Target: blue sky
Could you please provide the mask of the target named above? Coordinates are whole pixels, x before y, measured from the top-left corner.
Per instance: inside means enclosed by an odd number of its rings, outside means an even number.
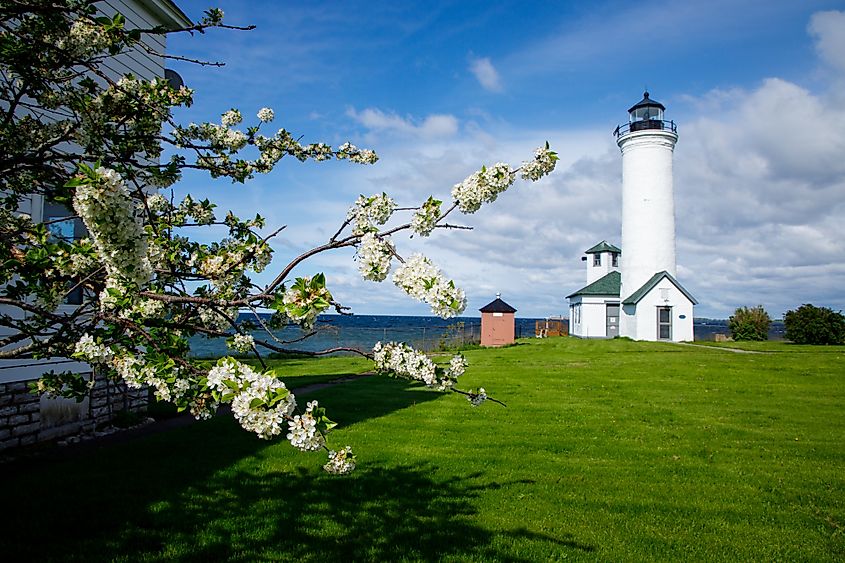
[[[499,293],[525,317],[566,313],[566,295],[584,285],[583,251],[602,239],[621,244],[621,158],[611,133],[646,87],[680,126],[675,166],[678,278],[699,301],[696,316],[725,317],[740,305],[764,305],[774,318],[806,302],[845,310],[845,2],[797,1],[619,2],[343,2],[303,3],[242,1],[219,2],[229,24],[259,26],[252,32],[215,30],[199,36],[170,36],[170,53],[227,63],[220,69],[172,63],[195,93],[195,106],[176,116],[183,121],[215,120],[232,106],[249,116],[265,105],[277,112],[273,127],[285,127],[308,142],[353,143],[375,149],[382,159],[372,168],[340,163],[303,163],[287,159],[273,172],[241,186],[189,174],[178,190],[217,200],[220,207],[247,216],[259,211],[271,226],[288,225],[274,245],[278,267],[303,250],[326,241],[358,194],[388,193],[402,205],[417,205],[430,194],[447,198],[452,186],[483,165],[503,161],[517,165],[547,139],[562,158],[554,174],[533,185],[519,183],[492,205],[460,221],[476,228],[469,232],[437,232],[427,241],[396,239],[400,253],[425,252],[468,293],[470,316]],[[315,258],[295,273],[303,276],[325,270],[334,296],[360,314],[428,314],[427,306],[413,302],[387,282],[380,285],[360,280],[350,251]],[[208,3],[178,1],[188,16],[197,21]]]

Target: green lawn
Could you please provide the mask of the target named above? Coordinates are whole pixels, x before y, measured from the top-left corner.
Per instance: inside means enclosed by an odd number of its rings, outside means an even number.
[[[283,442],[267,443],[242,432],[231,418],[222,418],[62,460],[24,460],[0,465],[6,522],[0,539],[3,560],[295,560],[314,561],[374,560],[541,561],[568,559],[616,561],[669,560],[729,560],[842,561],[845,552],[845,347],[811,347],[769,343],[759,347],[768,353],[742,354],[720,349],[622,341],[586,341],[566,338],[522,341],[512,348],[467,351],[470,367],[464,378],[464,387],[483,386],[508,408],[489,403],[474,409],[463,398],[384,378],[367,378],[313,393],[341,425],[331,436],[333,446],[351,445],[358,454],[359,468],[349,477],[323,475],[324,453],[300,454]],[[367,366],[350,357],[314,364],[312,373],[363,371]],[[276,366],[280,373],[309,374],[309,364]]]

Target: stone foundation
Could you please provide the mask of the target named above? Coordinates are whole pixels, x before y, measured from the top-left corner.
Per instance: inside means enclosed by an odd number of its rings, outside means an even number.
[[[111,421],[119,411],[144,412],[149,404],[149,392],[147,388],[132,390],[123,385],[97,376],[94,387],[82,402],[63,398],[50,398],[30,393],[27,381],[0,383],[0,450],[24,446],[80,434],[90,433]]]

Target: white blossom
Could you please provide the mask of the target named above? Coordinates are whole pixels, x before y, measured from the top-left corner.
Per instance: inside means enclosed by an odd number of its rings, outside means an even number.
[[[299,286],[295,285],[286,290],[282,300],[285,307],[285,312],[288,317],[301,325],[305,330],[313,327],[319,314],[332,299],[331,293],[324,287],[311,287],[311,278],[305,277]]]
[[[227,346],[237,351],[244,353],[249,352],[253,349],[254,343],[253,335],[248,334],[244,334],[236,333],[233,337],[231,342],[227,341]]]
[[[317,421],[313,415],[313,411],[318,407],[318,401],[312,401],[307,403],[307,408],[305,414],[294,416],[292,420],[288,421],[289,432],[287,438],[293,446],[303,451],[314,451],[320,449],[325,443],[325,438],[317,428]]]
[[[142,299],[133,306],[133,311],[138,313],[142,318],[158,318],[163,316],[166,308],[164,302],[158,300],[148,299]]]
[[[411,225],[412,230],[421,236],[427,237],[434,229],[441,214],[441,201],[437,200],[430,196],[427,201],[415,212],[412,218]]]
[[[445,279],[439,269],[426,257],[420,254],[414,254],[394,273],[393,278],[394,283],[409,295],[417,300],[425,302],[430,305],[432,312],[442,318],[449,318],[459,315],[466,309],[466,298],[463,290],[455,286],[453,281]]]
[[[521,177],[528,180],[536,181],[553,171],[558,158],[556,153],[550,150],[547,142],[546,146],[536,149],[533,161],[523,162],[521,169]]]
[[[238,124],[242,122],[242,116],[239,110],[235,109],[232,109],[222,114],[221,121],[222,124],[227,127],[231,127]]]
[[[328,456],[328,461],[322,468],[327,472],[333,474],[347,474],[355,469],[355,457],[352,451],[351,447],[347,446],[339,451],[330,450]]]
[[[380,237],[374,233],[368,232],[362,236],[356,254],[358,262],[358,269],[364,279],[379,282],[384,280],[387,276],[390,270],[394,247],[388,237]]]
[[[270,108],[264,107],[259,110],[257,114],[258,119],[262,122],[267,123],[273,121],[274,117],[274,111]]]
[[[152,268],[147,253],[147,241],[141,218],[136,212],[130,196],[120,175],[112,169],[101,167],[96,170],[99,180],[77,186],[73,201],[74,208],[82,219],[93,240],[94,249],[106,268],[110,285],[117,287],[128,283],[140,287],[146,286],[152,274]]]
[[[154,370],[147,366],[143,358],[135,355],[127,354],[119,356],[115,356],[113,360],[113,366],[126,385],[132,389],[139,389],[148,382],[149,379],[154,376]]]
[[[86,18],[80,18],[73,22],[71,26],[67,37],[62,38],[57,43],[57,47],[70,51],[71,54],[77,57],[82,57],[91,56],[106,49],[110,42],[109,38],[100,25]]]
[[[74,347],[74,354],[79,357],[90,363],[95,364],[108,365],[112,360],[113,354],[110,348],[96,342],[90,334],[86,333],[77,341]]]
[[[378,230],[374,225],[383,225],[389,220],[396,207],[395,201],[386,194],[382,193],[367,197],[360,195],[347,214],[347,219],[353,222],[353,234],[360,235],[370,232],[374,232]]]
[[[156,213],[160,213],[169,210],[170,206],[170,202],[160,193],[156,192],[147,198],[147,205],[152,212]]]
[[[379,341],[374,348],[374,362],[377,369],[382,372],[391,372],[402,378],[418,380],[430,386],[438,385],[436,366],[433,361],[424,354],[403,343],[390,342],[383,345]]]
[[[451,377],[456,379],[464,374],[468,364],[465,357],[460,354],[454,355],[450,361],[448,372]]]
[[[270,373],[260,374],[247,365],[230,358],[224,358],[210,370],[206,379],[209,388],[220,393],[235,393],[232,402],[232,412],[243,428],[256,433],[260,438],[269,439],[282,433],[282,425],[290,416],[296,405],[295,396],[286,391],[284,383]],[[286,395],[272,406],[268,406],[268,402],[280,393]],[[235,391],[227,382],[235,385]]]
[[[490,203],[496,200],[499,194],[508,189],[514,182],[516,173],[505,163],[498,163],[490,167],[474,173],[460,183],[454,186],[452,192],[453,198],[457,203],[461,211],[465,213],[473,213],[479,209],[482,203]]]
[[[348,142],[346,142],[338,148],[337,158],[340,160],[349,159],[350,161],[362,164],[373,164],[378,161],[378,156],[374,151],[367,149],[360,149],[354,145]]]

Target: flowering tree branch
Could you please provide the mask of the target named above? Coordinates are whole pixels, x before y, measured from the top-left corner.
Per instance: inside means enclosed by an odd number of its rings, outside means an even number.
[[[204,33],[208,28],[253,29],[223,24],[221,10],[208,10],[198,24],[180,29],[126,29],[124,16],[102,17],[93,1],[57,0],[48,4],[9,1],[0,6],[0,37],[4,46],[0,63],[0,276],[0,307],[25,314],[0,313],[0,326],[6,330],[0,358],[72,358],[90,363],[98,372],[132,388],[150,386],[160,400],[170,401],[199,418],[210,417],[221,403],[231,403],[234,416],[244,428],[265,439],[284,434],[295,448],[330,451],[326,471],[343,474],[355,467],[351,449],[329,450],[325,436],[335,425],[315,401],[300,410],[294,396],[262,360],[263,351],[292,352],[314,356],[351,351],[373,360],[378,373],[416,381],[438,390],[460,393],[476,406],[489,399],[485,390],[459,390],[456,383],[467,367],[464,357],[456,354],[443,366],[403,343],[380,343],[370,352],[342,346],[312,353],[287,347],[316,333],[317,316],[331,309],[346,315],[348,310],[332,296],[324,274],[291,278],[294,269],[321,253],[352,247],[363,279],[379,283],[392,274],[392,283],[444,319],[460,315],[466,307],[466,294],[425,255],[403,256],[395,241],[400,232],[426,238],[436,229],[472,229],[445,221],[452,213],[472,214],[513,185],[518,176],[534,182],[553,170],[557,156],[546,144],[517,169],[501,162],[481,169],[453,187],[447,203],[432,196],[420,204],[400,206],[386,193],[358,197],[330,239],[290,259],[263,288],[249,277],[272,266],[274,251],[269,242],[286,227],[268,231],[261,215],[248,219],[219,214],[213,202],[188,195],[180,201],[164,190],[180,180],[184,169],[195,169],[239,183],[272,171],[285,156],[302,161],[346,160],[363,166],[377,163],[377,153],[345,143],[335,148],[320,142],[306,144],[283,128],[265,135],[262,128],[276,119],[272,108],[260,108],[250,126],[237,108],[223,112],[218,122],[179,124],[172,119],[173,108],[191,106],[194,93],[186,87],[174,88],[164,80],[115,75],[105,63],[117,54],[149,49],[141,41],[145,34]],[[229,347],[257,358],[262,372],[228,356],[211,368],[190,357],[188,339],[193,336],[226,337]],[[49,372],[37,383],[37,391],[81,399],[94,383],[88,375]],[[24,207],[39,197],[64,211],[44,222],[35,221]],[[213,225],[227,229],[226,236],[208,244],[191,238],[192,232]],[[301,338],[282,341],[274,332],[291,324],[303,330]],[[82,292],[82,305],[59,309],[69,294]],[[251,311],[258,327],[239,321],[240,310]],[[66,237],[68,225],[85,237]],[[272,311],[266,320],[258,311]],[[154,53],[163,58],[188,59]]]

